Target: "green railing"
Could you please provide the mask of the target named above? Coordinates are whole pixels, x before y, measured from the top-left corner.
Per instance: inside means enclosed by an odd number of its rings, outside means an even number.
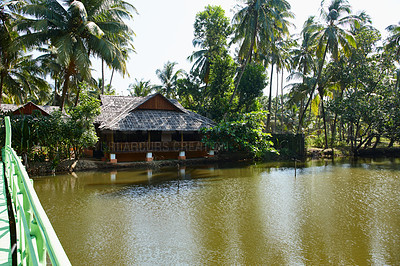
[[[6,138],[4,147],[2,150],[2,157],[5,167],[5,174],[11,199],[16,222],[17,246],[17,265],[47,265],[47,256],[53,265],[71,265],[67,256],[38,198],[33,186],[33,181],[29,177],[24,166],[21,164],[21,159],[11,147],[11,126],[9,117],[5,117]]]

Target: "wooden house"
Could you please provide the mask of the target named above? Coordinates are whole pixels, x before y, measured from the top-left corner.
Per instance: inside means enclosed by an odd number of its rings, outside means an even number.
[[[112,162],[135,161],[171,159],[181,159],[207,156],[208,152],[201,140],[200,128],[213,126],[214,122],[207,118],[186,109],[176,100],[168,99],[158,93],[144,97],[116,96],[101,95],[101,113],[98,117],[95,124],[97,132],[100,139],[96,149],[102,151]]]

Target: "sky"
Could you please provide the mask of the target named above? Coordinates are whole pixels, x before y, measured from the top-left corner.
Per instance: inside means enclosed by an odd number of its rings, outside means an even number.
[[[244,4],[241,0],[159,0],[152,1],[145,0],[126,0],[136,7],[139,14],[134,16],[134,20],[128,23],[136,35],[133,43],[137,52],[131,55],[127,65],[129,76],[114,75],[112,85],[119,95],[128,95],[127,87],[136,80],[150,80],[152,85],[160,83],[155,73],[157,69],[162,69],[166,61],[177,62],[176,69],[182,69],[189,72],[192,64],[186,59],[195,50],[192,44],[193,36],[193,26],[196,14],[201,11],[208,5],[220,5],[226,12],[227,17],[232,18],[238,5]],[[353,9],[353,14],[363,10],[371,16],[373,24],[381,32],[383,36],[387,36],[385,28],[390,25],[400,23],[400,0],[348,0]],[[290,33],[296,33],[300,31],[305,20],[311,15],[319,16],[321,0],[288,0],[291,5],[291,10],[295,15],[295,19],[291,21],[297,29],[292,29]],[[101,77],[100,63],[96,62],[93,67],[96,72],[92,74],[96,77]],[[111,70],[106,69],[105,76],[107,85],[111,76]]]

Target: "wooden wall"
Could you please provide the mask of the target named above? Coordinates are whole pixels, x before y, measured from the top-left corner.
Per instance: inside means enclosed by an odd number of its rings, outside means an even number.
[[[157,95],[142,104],[135,109],[148,110],[165,110],[180,111],[180,110],[167,100],[160,95]]]
[[[32,115],[32,112],[35,110],[37,110],[41,112],[43,116],[48,116],[49,114],[38,108],[38,107],[31,103],[29,103],[19,108],[12,113],[15,115]]]

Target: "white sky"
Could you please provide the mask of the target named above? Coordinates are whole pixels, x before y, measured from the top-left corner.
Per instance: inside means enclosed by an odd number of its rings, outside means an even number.
[[[130,25],[136,34],[134,38],[134,45],[136,49],[136,54],[132,54],[128,63],[128,71],[131,76],[124,78],[115,73],[112,84],[119,95],[128,95],[127,88],[136,79],[151,80],[151,84],[160,84],[155,74],[156,69],[161,69],[167,61],[178,62],[177,67],[189,71],[192,65],[186,59],[195,50],[192,45],[193,33],[193,27],[195,16],[199,11],[203,11],[206,5],[220,5],[226,12],[226,16],[231,19],[234,13],[234,7],[243,2],[239,0],[158,0],[153,1],[145,0],[126,0],[135,6],[139,13]],[[400,0],[348,0],[353,9],[353,13],[364,10],[371,16],[374,26],[386,37],[385,27],[400,22]],[[299,31],[307,17],[311,15],[319,16],[320,0],[288,0],[292,7],[292,11],[296,16],[293,22],[297,28],[290,33],[294,33]],[[101,72],[97,61],[93,67],[97,70],[93,75],[100,78]],[[108,84],[112,72],[106,69],[106,84]]]

